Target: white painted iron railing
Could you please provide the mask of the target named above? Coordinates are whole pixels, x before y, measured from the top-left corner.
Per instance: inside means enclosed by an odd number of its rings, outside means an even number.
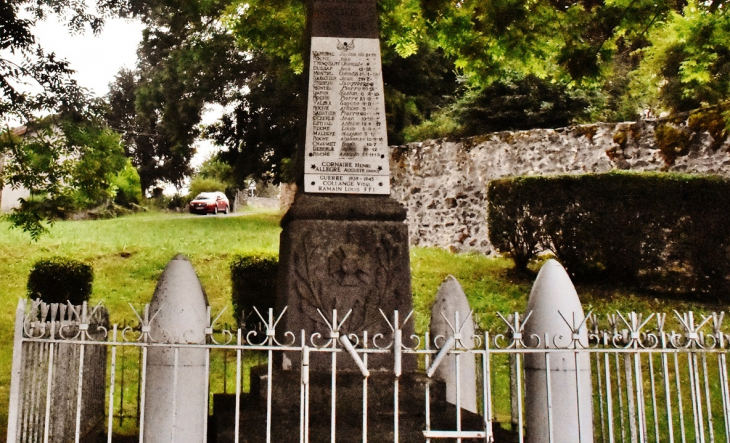
[[[401,329],[411,316],[401,320],[397,312],[382,316],[394,333],[390,336],[346,333],[348,314],[321,315],[329,333],[280,332],[275,329],[284,312],[261,316],[262,330],[254,331],[218,329],[216,323],[220,316],[205,321],[206,342],[170,345],[149,334],[156,315],[145,308],[134,327],[92,326],[93,310],[84,306],[66,309],[63,321],[59,308],[22,300],[17,309],[8,433],[8,442],[70,441],[54,434],[54,396],[58,395],[58,353],[61,346],[74,347],[76,392],[85,392],[94,372],[101,374],[106,394],[90,399],[75,395],[73,441],[84,441],[83,411],[93,409],[104,424],[97,430],[109,441],[151,441],[146,435],[145,400],[155,393],[145,390],[149,350],[159,347],[173,348],[175,357],[173,410],[185,388],[178,379],[178,350],[205,349],[205,380],[209,404],[214,396],[234,385],[230,441],[275,441],[279,417],[275,387],[282,377],[275,364],[281,352],[296,353],[301,357],[292,372],[298,377],[298,395],[299,409],[298,428],[288,430],[294,441],[337,441],[344,422],[337,414],[339,390],[354,388],[337,382],[344,363],[361,379],[362,416],[358,441],[413,441],[412,422],[404,423],[402,398],[407,394],[423,397],[422,427],[417,431],[421,442],[447,438],[456,440],[552,442],[561,443],[561,412],[553,408],[555,396],[564,394],[551,385],[552,377],[545,377],[547,388],[543,401],[549,428],[540,436],[525,416],[525,402],[533,393],[525,383],[525,357],[536,356],[545,363],[544,377],[564,359],[573,359],[578,373],[586,361],[590,367],[590,386],[582,385],[576,374],[576,389],[593,391],[590,404],[578,404],[578,410],[589,411],[593,438],[586,440],[582,431],[580,440],[605,443],[684,442],[730,442],[730,392],[728,383],[727,352],[730,335],[722,331],[723,313],[695,316],[692,312],[648,315],[615,313],[600,319],[592,313],[578,325],[565,320],[565,333],[552,336],[525,336],[523,332],[531,314],[478,318],[477,324],[495,324],[494,331],[476,333],[472,350],[463,345],[458,316],[453,323],[453,335],[403,337]],[[477,360],[478,415],[461,410],[459,395],[448,428],[433,417],[443,416],[441,396],[438,383],[404,384],[403,360],[417,358],[420,371],[430,378],[444,359],[455,359],[454,380],[458,393],[462,381],[458,367],[466,359]],[[374,431],[373,401],[376,372],[367,365],[374,353],[393,356],[389,375],[393,401],[376,406],[393,412],[388,432]],[[265,421],[249,422],[242,405],[248,389],[252,366],[264,366],[262,393]],[[225,441],[225,437],[208,430],[208,419],[215,405],[205,404],[200,411],[206,425],[194,436],[169,435],[169,441]],[[327,387],[312,381],[316,371],[308,366],[315,354],[328,356]],[[100,349],[106,356],[106,368],[90,368],[85,354]],[[327,414],[330,423],[327,436],[312,432],[313,417]],[[328,390],[329,406],[326,410],[311,410],[316,390]],[[589,344],[578,339],[581,330],[588,331]],[[43,370],[43,376],[26,368],[29,363]],[[253,436],[252,426],[259,427],[260,440]],[[404,389],[423,389],[415,394]]]

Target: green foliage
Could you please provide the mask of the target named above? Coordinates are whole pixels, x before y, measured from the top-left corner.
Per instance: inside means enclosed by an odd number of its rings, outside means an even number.
[[[403,129],[403,138],[405,143],[416,142],[431,139],[435,139],[461,135],[462,128],[452,115],[451,109],[446,109],[439,112],[433,113],[430,119],[424,121],[416,125],[408,126]]]
[[[0,174],[0,183],[16,188],[21,187],[29,190],[31,197],[20,201],[20,205],[9,217],[15,227],[29,233],[34,240],[47,231],[48,227],[55,219],[64,218],[76,210],[94,207],[111,201],[115,195],[114,179],[124,167],[126,161],[117,134],[105,126],[94,116],[71,115],[51,116],[28,124],[24,134],[18,135],[10,131],[0,132],[0,153],[6,154],[6,162]]]
[[[693,132],[705,132],[709,133],[713,140],[710,146],[714,150],[719,149],[724,143],[728,136],[728,130],[727,126],[726,115],[730,115],[730,103],[724,102],[719,106],[701,109],[695,112],[691,113],[687,120],[687,125]]]
[[[632,91],[638,95],[644,95],[647,105],[676,112],[687,111],[706,105],[713,105],[727,99],[730,92],[730,15],[725,7],[717,7],[716,2],[708,3],[700,3],[693,0],[688,2],[681,11],[675,11],[667,17],[662,26],[653,27],[647,38],[652,43],[641,51],[642,63],[633,76],[632,83]]]
[[[134,204],[139,205],[142,201],[142,191],[140,178],[130,159],[127,159],[124,168],[120,171],[113,180],[113,184],[116,188],[116,194],[114,200],[116,204],[126,207],[130,207]]]
[[[253,330],[260,324],[260,320],[254,311],[254,307],[266,318],[269,308],[274,308],[277,288],[278,266],[278,256],[262,253],[252,253],[245,255],[241,254],[234,257],[230,264],[230,268],[232,287],[232,303],[236,319],[239,319],[240,324],[249,330]]]
[[[296,160],[289,158],[283,158],[281,164],[281,182],[286,183],[296,183]]]
[[[190,160],[195,152],[194,144],[201,132],[199,125],[205,104],[224,101],[228,89],[237,89],[246,78],[242,71],[247,59],[235,47],[233,36],[222,26],[219,19],[228,2],[201,2],[148,0],[140,3],[138,14],[146,26],[138,52],[139,60],[135,71],[121,70],[111,88],[108,97],[110,109],[106,116],[109,125],[123,132],[125,147],[140,175],[143,191],[147,192],[164,182],[180,185],[191,173]]]
[[[233,174],[232,167],[228,164],[221,161],[214,157],[207,160],[199,167],[196,175],[203,178],[211,179],[215,179],[221,182],[230,183],[231,185]]]
[[[283,63],[287,69],[294,73],[299,74],[303,73],[306,42],[304,38],[305,22],[305,3],[297,0],[281,0],[273,2],[264,0],[245,1],[233,0],[227,7],[223,18],[226,25],[236,37],[236,45],[240,50],[252,53],[255,57],[262,54],[277,64]]]
[[[730,18],[721,0],[707,2],[663,0],[499,0],[493,1],[385,0],[377,2],[382,56],[389,144],[397,144],[417,138],[470,135],[495,130],[561,126],[600,120],[619,121],[635,119],[644,109],[682,111],[723,102],[730,92]],[[147,25],[140,51],[140,62],[136,71],[121,73],[110,94],[109,125],[124,131],[126,149],[140,175],[144,192],[165,181],[179,184],[189,173],[194,140],[202,133],[224,148],[219,160],[232,166],[232,181],[240,187],[248,178],[277,184],[286,174],[285,159],[294,158],[304,138],[307,81],[306,3],[298,0],[190,2],[182,0],[147,0],[135,3],[135,11]],[[201,131],[200,115],[206,103],[223,104],[229,111],[215,124]]]
[[[289,68],[289,61],[256,52],[249,61],[246,71],[248,85],[246,89],[233,92],[228,99],[234,110],[226,114],[216,123],[207,128],[207,136],[226,149],[217,155],[219,159],[231,165],[233,169],[233,180],[237,186],[242,187],[249,178],[261,181],[278,183],[281,179],[281,170],[284,159],[293,158],[297,149],[303,141],[306,110],[306,76],[296,74]]]
[[[47,303],[64,303],[69,302],[74,305],[79,305],[88,300],[92,292],[93,274],[92,266],[79,260],[57,256],[37,261],[32,267],[28,277],[27,290],[28,297],[32,299],[40,299]]]
[[[453,67],[453,61],[448,58],[437,48],[421,43],[417,51],[405,58],[399,53],[385,53],[383,59],[383,76],[385,97],[388,144],[398,144],[404,142],[404,130],[429,120],[438,109],[451,103],[459,85]]]
[[[584,100],[572,97],[569,90],[563,85],[548,82],[532,75],[515,82],[496,82],[485,88],[475,91],[469,91],[455,106],[455,116],[461,127],[461,135],[468,136],[506,130],[519,130],[535,128],[555,128],[568,126],[584,113],[588,103]]]
[[[227,188],[226,184],[216,179],[212,178],[205,178],[201,176],[198,176],[191,181],[189,188],[189,197],[193,198],[202,192],[224,192]]]
[[[74,163],[71,173],[74,181],[70,184],[75,190],[75,199],[79,208],[83,209],[95,207],[109,201],[113,200],[116,194],[115,179],[123,170],[127,162],[120,140],[119,134],[109,128],[88,121],[80,124],[76,122],[66,121],[61,123],[68,151],[72,152],[77,149],[80,151],[80,157]]]
[[[130,7],[128,0],[97,0],[94,6],[91,2],[68,0],[16,0],[1,2],[0,7],[0,120],[4,122],[21,120],[30,121],[50,113],[65,112],[82,109],[89,104],[90,98],[85,90],[79,86],[73,78],[74,71],[66,60],[59,60],[55,53],[47,54],[36,40],[34,34],[34,27],[41,26],[43,21],[50,16],[56,16],[73,33],[83,32],[87,26],[95,33],[101,32],[105,18],[113,14],[126,15]]]
[[[490,240],[497,250],[511,253],[517,267],[523,269],[538,249],[550,250],[576,279],[607,279],[617,284],[633,284],[659,292],[720,295],[730,289],[730,266],[727,253],[730,247],[730,181],[714,177],[662,174],[638,174],[613,173],[609,174],[544,177],[523,177],[490,182],[488,189]]]
[[[688,153],[690,140],[687,133],[669,124],[661,124],[655,128],[655,134],[657,145],[666,165],[670,166],[674,164],[678,156],[683,156]]]

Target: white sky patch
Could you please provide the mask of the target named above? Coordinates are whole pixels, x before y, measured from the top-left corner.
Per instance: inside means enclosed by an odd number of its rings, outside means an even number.
[[[220,151],[221,147],[214,144],[211,140],[200,138],[196,143],[196,153],[191,160],[191,165],[194,169],[198,169],[202,164],[216,153]],[[218,104],[207,104],[203,110],[200,125],[209,125],[214,123],[222,116],[225,111],[224,107]]]
[[[46,53],[54,52],[58,59],[66,59],[75,72],[73,76],[80,86],[87,88],[100,98],[108,93],[109,86],[121,68],[134,69],[137,63],[137,49],[142,37],[144,26],[139,20],[107,19],[103,28],[99,34],[95,35],[87,28],[83,34],[72,34],[66,26],[51,15],[45,21],[39,21],[32,31],[36,37],[36,42],[40,44]],[[191,167],[196,168],[221,149],[208,140],[201,139],[196,142],[197,153],[191,160]],[[224,113],[224,107],[216,105],[207,105],[203,112],[201,124],[212,124]],[[178,191],[171,185],[164,186],[166,194],[173,194]],[[186,191],[184,186],[182,192]]]
[[[108,86],[122,67],[133,69],[136,65],[137,58],[136,49],[142,37],[143,24],[138,20],[108,19],[99,35],[95,35],[88,29],[82,34],[72,35],[66,26],[59,22],[55,16],[50,16],[44,21],[39,22],[33,29],[37,41],[44,49],[46,53],[55,52],[58,57],[68,60],[72,69],[76,71],[74,77],[80,85],[91,90],[96,96],[104,96],[108,91]]]

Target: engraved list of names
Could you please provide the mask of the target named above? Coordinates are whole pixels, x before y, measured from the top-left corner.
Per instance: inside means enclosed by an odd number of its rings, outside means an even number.
[[[390,194],[389,161],[379,43],[379,39],[319,37],[312,37],[307,128],[305,151],[305,193]]]

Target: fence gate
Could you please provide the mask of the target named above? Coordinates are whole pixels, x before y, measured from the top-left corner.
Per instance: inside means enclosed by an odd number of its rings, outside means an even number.
[[[151,334],[156,312],[130,311],[134,319],[128,326],[108,325],[103,307],[45,305],[36,301],[20,301],[16,316],[8,431],[8,442],[95,441],[150,441],[150,397],[156,395],[146,382],[152,348],[168,348],[173,362],[171,414],[185,397],[188,381],[179,378],[185,350],[202,350],[206,377],[201,380],[208,395],[199,413],[204,416],[203,428],[189,435],[174,435],[165,441],[226,442],[334,442],[338,441],[403,442],[420,441],[565,442],[565,412],[559,409],[562,395],[577,399],[575,407],[589,416],[587,421],[579,420],[578,441],[602,443],[687,442],[730,442],[730,395],[727,370],[728,335],[722,329],[723,314],[658,314],[616,313],[600,317],[591,313],[579,325],[566,318],[564,333],[548,336],[524,334],[532,314],[475,315],[477,330],[470,338],[462,335],[463,318],[448,319],[452,331],[442,335],[402,336],[402,326],[413,317],[382,313],[393,334],[385,336],[347,330],[347,313],[321,313],[329,332],[307,336],[301,331],[276,331],[283,312],[260,315],[260,328],[250,331],[217,325],[218,314],[204,319],[205,341],[172,345]],[[556,389],[556,367],[573,362],[574,391],[593,392],[585,402],[579,393]],[[376,354],[385,354],[392,364],[386,369],[373,367],[367,362]],[[538,405],[547,427],[538,429],[530,404]],[[474,364],[473,383],[467,383],[462,366]],[[438,375],[439,366],[450,363],[452,377]],[[445,401],[448,389],[455,389],[454,405]],[[466,398],[475,399],[476,408],[466,407]],[[476,392],[464,392],[462,387],[476,385]]]

